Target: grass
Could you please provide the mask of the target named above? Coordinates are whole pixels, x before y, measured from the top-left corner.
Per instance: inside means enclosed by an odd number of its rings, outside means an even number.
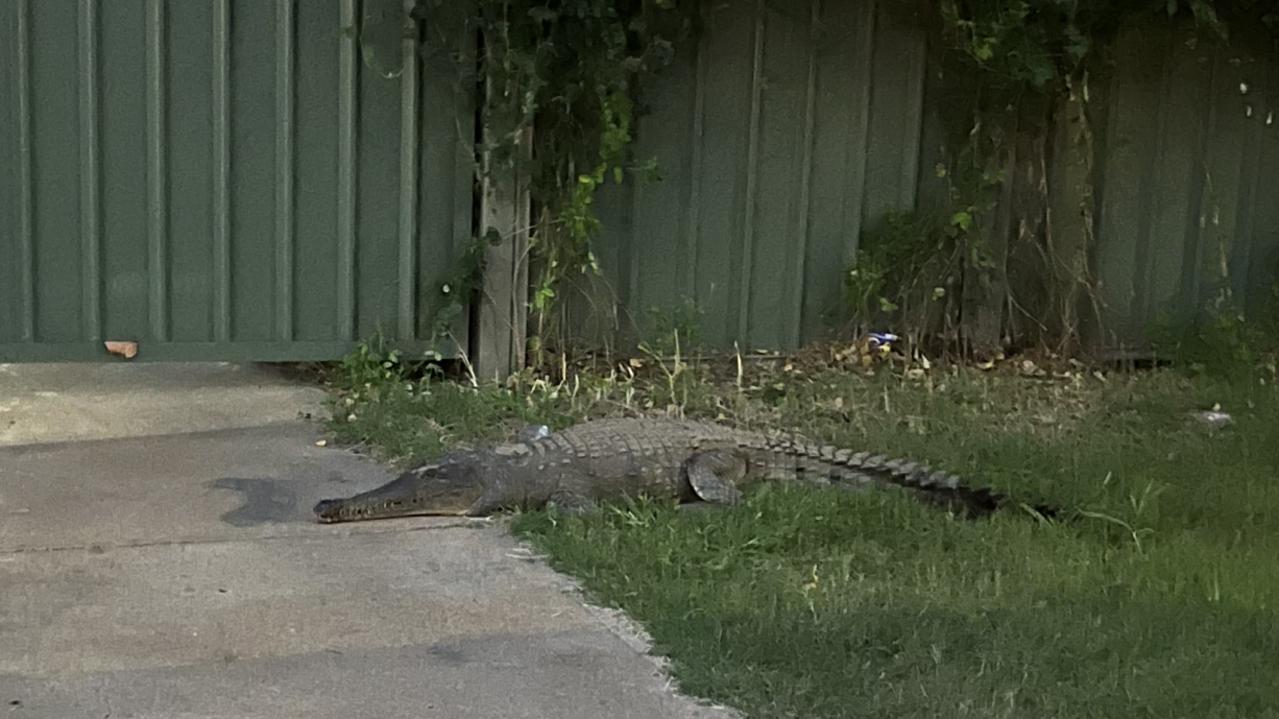
[[[1044,523],[1015,512],[980,522],[957,520],[896,494],[843,492],[773,484],[751,492],[742,506],[718,512],[687,512],[645,501],[620,504],[585,519],[535,512],[516,517],[512,528],[547,554],[554,567],[578,578],[597,601],[622,608],[646,626],[686,692],[737,707],[751,717],[1279,717],[1279,399],[1273,369],[1194,378],[1173,370],[1108,375],[1066,365],[1057,373],[1034,369],[880,371],[871,377],[825,356],[698,364],[647,359],[617,368],[561,368],[555,381],[526,373],[501,390],[440,381],[346,382],[333,427],[341,440],[367,443],[388,459],[411,462],[454,444],[498,438],[531,421],[560,426],[582,418],[624,413],[673,412],[749,425],[796,428],[817,439],[922,459],[1030,501],[1045,500],[1077,511],[1066,522]],[[1233,416],[1234,425],[1212,432],[1187,415],[1218,405]]]

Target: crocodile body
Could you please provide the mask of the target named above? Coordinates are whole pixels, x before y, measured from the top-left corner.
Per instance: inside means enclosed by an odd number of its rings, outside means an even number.
[[[589,511],[600,502],[641,496],[685,502],[736,503],[746,485],[758,481],[799,480],[851,489],[884,486],[907,490],[928,501],[940,503],[970,515],[986,515],[998,509],[1006,500],[988,489],[965,487],[958,477],[918,463],[808,442],[794,435],[745,431],[705,422],[669,419],[605,419],[582,423],[554,433],[524,430],[519,439],[486,449],[457,451],[412,469],[381,487],[343,499],[322,500],[314,509],[319,521],[332,522],[415,515],[484,515],[507,509],[536,509],[551,506],[573,513]]]

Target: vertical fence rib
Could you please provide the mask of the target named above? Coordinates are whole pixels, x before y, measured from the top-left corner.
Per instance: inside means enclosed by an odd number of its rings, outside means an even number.
[[[746,182],[743,225],[742,264],[740,275],[738,326],[738,340],[744,343],[748,340],[752,288],[754,239],[758,184],[759,142],[762,101],[764,37],[765,29],[765,0],[757,0],[755,14],[755,24],[752,42],[752,62],[751,99],[749,117],[749,132],[746,165]]]
[[[1166,105],[1174,80],[1169,70],[1171,51],[1166,47],[1160,47],[1158,60],[1159,78],[1156,111],[1152,119],[1154,131],[1148,154],[1142,158],[1143,170],[1143,182],[1140,188],[1137,211],[1136,262],[1134,270],[1134,300],[1131,312],[1133,317],[1140,318],[1150,317],[1152,288],[1155,280],[1153,275],[1154,263],[1150,261],[1152,245],[1158,247],[1159,241],[1153,238],[1154,219],[1162,209],[1159,194],[1153,179],[1159,171],[1160,160],[1166,155],[1167,127],[1170,114]],[[1248,157],[1245,153],[1245,167]]]
[[[909,54],[908,61],[909,70],[907,75],[911,80],[904,116],[905,121],[911,123],[911,134],[907,136],[903,149],[904,155],[900,164],[901,176],[899,183],[899,207],[914,207],[918,194],[920,166],[924,136],[925,95],[927,88],[927,48],[926,41],[921,39],[917,48]]]
[[[417,220],[419,130],[418,95],[418,66],[415,35],[406,26],[402,48],[400,158],[400,185],[398,231],[398,339],[403,340],[415,339],[415,299]],[[414,23],[407,14],[413,0],[406,0],[405,23]]]
[[[841,222],[845,239],[845,255],[842,259],[842,266],[850,266],[855,260],[858,248],[866,202],[866,189],[873,114],[873,87],[877,47],[875,41],[878,30],[878,16],[879,8],[877,0],[868,0],[864,5],[861,17],[862,21],[856,44],[857,48],[862,48],[858,75],[854,78],[860,91],[860,102],[855,109],[855,131],[846,146],[847,198],[842,210]]]
[[[229,183],[230,164],[229,109],[230,78],[229,71],[229,0],[213,0],[213,24],[211,29],[212,73],[212,98],[213,168],[212,194],[213,228],[213,320],[215,341],[223,343],[231,340],[231,278]]]
[[[97,341],[102,339],[101,296],[101,256],[99,122],[98,6],[95,0],[80,0],[78,23],[79,59],[79,128],[81,259],[82,332],[86,340]]]
[[[275,120],[276,125],[275,148],[276,152],[275,229],[276,250],[275,255],[275,317],[277,338],[281,341],[293,340],[293,325],[294,205],[294,70],[295,58],[294,37],[295,11],[294,0],[277,0],[275,28],[276,37]]]
[[[1206,204],[1211,196],[1210,165],[1212,130],[1217,125],[1218,111],[1220,60],[1215,58],[1210,64],[1205,96],[1210,101],[1203,103],[1201,133],[1195,156],[1192,185],[1194,192],[1191,200],[1192,210],[1188,224],[1191,229],[1187,234],[1187,243],[1183,265],[1183,286],[1188,297],[1197,304],[1206,298],[1200,297],[1203,290],[1204,233]]]
[[[696,287],[698,248],[701,231],[701,186],[704,163],[703,147],[705,120],[705,57],[700,43],[694,43],[695,60],[693,110],[690,147],[690,179],[688,201],[688,222],[685,243],[686,264],[685,269],[685,290],[691,298],[697,296]]]
[[[804,292],[809,236],[810,211],[815,125],[818,60],[818,40],[821,6],[820,0],[810,0],[810,26],[808,40],[808,63],[804,118],[799,201],[795,274],[792,287],[793,291],[792,346],[798,347],[803,339],[802,334],[804,311]]]
[[[145,36],[147,63],[147,81],[146,112],[147,116],[148,262],[149,314],[152,338],[161,343],[168,340],[168,271],[166,239],[167,227],[167,185],[165,147],[165,55],[164,51],[165,11],[163,0],[148,0]]]
[[[337,262],[336,275],[337,339],[355,340],[355,287],[356,127],[357,29],[356,0],[340,0],[340,26],[342,30],[339,61],[338,125]]]
[[[16,8],[17,54],[16,81],[18,125],[19,242],[20,322],[20,339],[26,343],[36,340],[34,222],[34,204],[32,178],[32,133],[30,71],[31,55],[30,32],[30,0],[18,0]]]

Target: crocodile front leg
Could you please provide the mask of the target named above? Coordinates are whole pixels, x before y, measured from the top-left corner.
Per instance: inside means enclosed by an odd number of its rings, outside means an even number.
[[[576,492],[560,490],[552,494],[546,502],[546,508],[565,515],[580,516],[592,513],[598,510],[598,505],[593,500],[586,496]]]
[[[709,450],[694,454],[685,462],[685,472],[695,495],[705,502],[724,505],[736,504],[742,500],[742,494],[736,485],[745,478],[748,469],[746,460],[735,452],[724,450]]]

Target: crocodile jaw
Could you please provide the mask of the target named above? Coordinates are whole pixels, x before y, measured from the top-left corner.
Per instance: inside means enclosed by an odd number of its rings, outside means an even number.
[[[378,488],[346,498],[324,499],[316,504],[313,511],[320,523],[332,523],[424,515],[437,516],[465,516],[471,514],[486,493],[473,463],[446,460],[416,468]]]
[[[381,503],[362,501],[357,497],[341,499],[327,499],[319,501],[313,509],[319,523],[333,523],[415,516],[465,516],[469,514],[469,505],[464,507],[447,507],[442,505],[417,507],[411,498],[406,501],[389,500]]]

